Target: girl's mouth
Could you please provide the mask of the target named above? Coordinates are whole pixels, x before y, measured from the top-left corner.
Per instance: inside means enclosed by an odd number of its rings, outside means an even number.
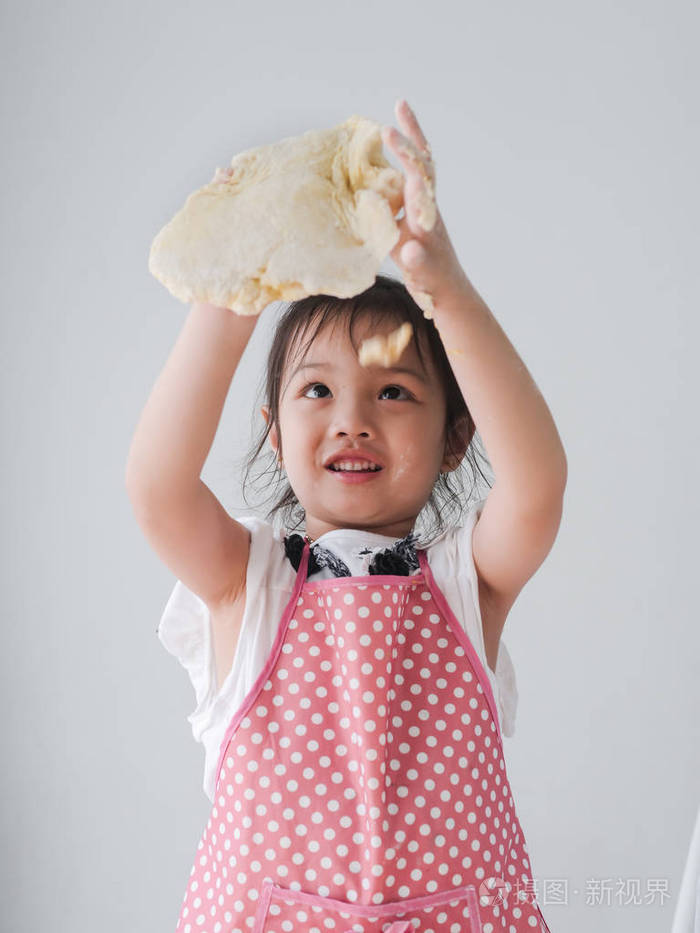
[[[326,467],[326,471],[332,475],[341,482],[348,483],[359,483],[368,481],[380,474],[383,468],[379,467],[369,467],[360,469],[355,467],[348,469],[341,469],[339,464],[333,464]]]

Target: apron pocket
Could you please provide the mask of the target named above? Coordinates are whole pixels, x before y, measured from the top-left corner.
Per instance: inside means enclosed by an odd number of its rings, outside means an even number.
[[[252,933],[415,933],[449,933],[457,925],[462,933],[481,933],[476,886],[468,885],[433,894],[386,903],[375,907],[354,904],[280,886],[269,880],[264,883]]]

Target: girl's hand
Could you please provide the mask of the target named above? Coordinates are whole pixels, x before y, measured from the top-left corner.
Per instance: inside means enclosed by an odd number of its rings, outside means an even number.
[[[382,140],[400,160],[405,178],[403,194],[404,217],[397,221],[400,237],[390,255],[403,273],[407,289],[427,317],[432,317],[433,306],[444,295],[453,293],[467,284],[466,276],[458,260],[435,202],[435,168],[430,147],[413,112],[405,100],[398,100],[395,106],[397,121],[403,132],[390,125],[382,127]]]

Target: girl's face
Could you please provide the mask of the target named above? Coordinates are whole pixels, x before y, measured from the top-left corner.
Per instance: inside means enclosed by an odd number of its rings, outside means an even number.
[[[286,363],[279,406],[280,432],[272,425],[269,436],[273,449],[279,451],[279,433],[282,437],[281,456],[289,481],[306,514],[306,532],[313,540],[331,529],[358,528],[393,537],[402,537],[411,532],[418,514],[427,501],[441,469],[454,468],[445,459],[445,427],[446,405],[443,389],[428,354],[423,353],[428,372],[422,370],[413,338],[393,369],[380,366],[361,367],[344,322],[321,329],[303,359],[299,353]],[[398,325],[388,322],[372,327],[369,318],[358,320],[355,335],[358,346],[365,337],[390,333]],[[331,470],[328,464],[340,454],[340,463],[371,461],[382,469],[363,473]]]

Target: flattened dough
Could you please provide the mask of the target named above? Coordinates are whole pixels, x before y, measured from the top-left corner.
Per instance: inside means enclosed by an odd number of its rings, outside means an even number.
[[[181,302],[207,302],[246,315],[259,314],[271,301],[290,300],[321,293],[350,298],[371,286],[382,262],[397,242],[400,235],[394,214],[401,202],[404,175],[389,164],[383,153],[379,124],[356,114],[330,130],[315,130],[243,152],[233,157],[228,175],[218,171],[213,181],[191,194],[183,207],[152,241],[148,270]]]

